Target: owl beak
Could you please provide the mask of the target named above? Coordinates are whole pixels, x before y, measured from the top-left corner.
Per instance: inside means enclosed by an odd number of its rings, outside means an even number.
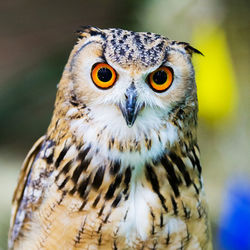
[[[141,106],[137,104],[137,95],[138,97],[137,91],[133,82],[127,90],[126,89],[125,98],[125,105],[120,104],[120,108],[128,126],[128,127],[132,127],[141,108]]]

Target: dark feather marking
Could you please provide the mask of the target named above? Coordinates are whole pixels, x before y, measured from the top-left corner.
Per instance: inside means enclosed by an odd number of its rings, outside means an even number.
[[[86,218],[88,217],[85,217],[85,219],[83,223],[78,231],[78,235],[77,233],[75,240],[74,238],[74,244],[76,245],[80,243],[81,239],[81,235],[83,234],[85,225],[86,223]]]
[[[78,150],[76,151],[80,151],[83,145],[81,142],[80,144],[78,144],[76,148]]]
[[[118,249],[116,243],[116,241],[114,239],[113,248],[115,250],[117,250]]]
[[[122,196],[120,193],[113,202],[111,206],[115,208],[116,207],[117,207],[122,197]]]
[[[85,193],[83,197],[82,197],[84,200],[87,199],[88,196],[91,190],[92,189],[88,189]]]
[[[102,167],[99,167],[95,175],[94,179],[92,183],[93,188],[96,190],[98,190],[101,185],[102,184],[105,172],[105,166],[100,166]]]
[[[125,197],[125,201],[128,200],[129,196],[130,193],[127,193]]]
[[[77,183],[78,180],[81,174],[88,166],[91,160],[85,160],[86,156],[88,153],[90,149],[90,147],[87,147],[87,148],[79,153],[78,158],[80,160],[81,160],[80,164],[77,166],[73,173],[72,178],[73,182],[76,183]]]
[[[102,133],[107,127],[107,125],[105,125],[100,131],[97,135],[97,138],[100,137],[100,136]]]
[[[57,182],[60,176],[60,172],[57,176],[56,174],[55,181]]]
[[[190,210],[189,212],[182,201],[183,212],[184,210],[184,215],[186,219],[190,219]]]
[[[192,182],[189,174],[187,170],[186,171],[186,167],[181,158],[176,155],[175,153],[171,152],[170,152],[169,156],[171,159],[176,165],[182,174],[185,180],[187,186],[190,186]]]
[[[198,170],[199,172],[200,175],[202,171],[202,170],[199,159],[196,154],[194,149],[192,149],[193,154],[195,158],[195,162]]]
[[[160,135],[158,133],[158,139],[160,143],[162,142],[161,139]]]
[[[119,172],[121,164],[120,160],[115,160],[115,161],[111,163],[110,169],[110,173],[111,175],[115,175]]]
[[[79,186],[78,188],[78,192],[79,192],[81,198],[84,198],[85,192],[90,180],[91,174],[85,179],[83,180],[82,181]]]
[[[149,138],[144,134],[145,138],[145,144],[147,149],[150,150],[152,145],[152,143],[151,139],[147,139]]]
[[[201,177],[202,168],[200,164],[200,161],[195,152],[195,150],[193,147],[192,151],[195,159],[194,160],[192,156],[190,152],[189,154],[190,155],[189,157],[192,162],[193,165],[196,166],[199,174],[199,179],[200,189],[201,189],[203,185],[202,181],[200,177]],[[196,144],[195,148],[196,147],[199,152],[199,148]],[[192,161],[191,159],[192,157]]]
[[[155,219],[155,216],[151,208],[150,213],[153,219]]]
[[[168,227],[168,229],[166,241],[166,245],[169,245],[170,241],[170,231]]]
[[[114,138],[112,137],[110,141],[109,139],[109,147],[108,145],[109,151],[114,145]]]
[[[148,144],[148,149],[150,150],[152,146],[152,141],[153,140],[149,139]]]
[[[180,195],[178,187],[181,183],[178,179],[175,173],[174,168],[170,161],[166,158],[168,157],[162,157],[161,159],[161,163],[166,171],[167,172],[167,176],[169,183],[172,188],[175,195],[177,198]]]
[[[74,106],[78,106],[80,104],[74,101],[75,100],[70,100],[70,103]]]
[[[74,107],[75,105],[75,107],[80,105],[81,104],[81,108],[84,109],[86,108],[86,104],[81,103],[79,101],[76,96],[76,95],[72,90],[71,96],[71,100],[69,101]]]
[[[55,124],[55,129],[56,129],[59,123],[60,119],[58,119]]]
[[[124,217],[123,220],[126,221],[127,216],[128,212],[128,209],[127,209]]]
[[[180,129],[181,131],[182,129],[180,125],[177,121],[178,120],[173,120],[174,125]]]
[[[199,190],[195,183],[193,181],[192,184],[197,194],[199,194]]]
[[[197,148],[197,149],[200,154],[200,149],[197,143],[195,143],[194,147]]]
[[[106,216],[103,222],[106,223],[107,223],[108,220],[111,214],[111,210]]]
[[[55,144],[55,142],[51,140],[49,140],[46,142],[47,146],[45,147],[44,158],[46,160],[47,164],[51,164],[53,163],[54,151],[54,147],[52,150],[49,154],[48,156],[47,151],[47,150],[54,146]]]
[[[197,207],[197,213],[198,211],[199,220],[202,216],[202,209],[200,203],[199,203]]]
[[[173,208],[174,214],[174,215],[178,215],[178,211],[177,204],[173,196],[171,194],[171,200]]]
[[[192,164],[193,168],[194,169],[196,165],[195,160],[191,153],[189,153],[191,152],[187,153],[188,158],[189,158]]]
[[[184,245],[182,240],[181,243],[181,247],[177,249],[180,250],[184,250]]]
[[[53,162],[54,152],[54,148],[52,151],[48,156],[46,156],[46,152],[48,148],[45,150],[44,157],[45,161],[46,159],[47,164],[52,164]]]
[[[140,154],[141,152],[141,145],[137,140],[135,146],[136,148],[136,152],[137,150]]]
[[[59,189],[63,189],[68,181],[69,180],[69,176],[68,175],[60,185],[58,188]]]
[[[59,206],[61,204],[65,197],[67,193],[66,191],[63,191],[60,199],[57,203]]]
[[[145,144],[148,150],[148,136],[147,138],[146,134],[144,134],[145,138]]]
[[[101,233],[100,232],[102,228],[102,224],[103,225],[101,222],[98,228],[97,233]]]
[[[130,166],[126,169],[125,173],[125,177],[124,180],[125,188],[123,192],[123,194],[126,194],[129,188],[129,184],[131,179],[131,170]]]
[[[122,176],[120,173],[116,178],[114,183],[111,183],[108,190],[105,195],[105,199],[108,200],[112,198],[116,189],[117,188],[118,188],[122,180]]]
[[[185,241],[187,242],[190,241],[191,237],[187,226],[186,229],[186,233],[187,233]]]
[[[160,217],[160,226],[162,229],[163,225],[163,214],[161,212]]]
[[[100,210],[98,214],[99,218],[101,216],[105,207],[105,205],[103,205]]]
[[[155,216],[152,210],[150,208],[150,213],[152,217],[152,225],[151,234],[154,235],[155,233],[155,224],[154,226],[155,222],[154,224],[155,220]]]
[[[80,151],[80,153],[79,153],[77,158],[80,160],[84,160],[89,151],[91,147],[91,145],[89,145],[89,146],[84,149],[85,150]]]
[[[157,243],[159,243],[155,240],[154,239],[153,246],[152,250],[156,250]]]
[[[152,158],[152,164],[155,166],[159,165],[161,159],[158,157],[156,158]]]
[[[90,30],[90,32],[89,32],[91,36],[95,36],[99,35],[103,36],[104,35],[103,32],[101,32],[94,30]]]
[[[72,165],[73,161],[74,160],[70,160],[69,162],[65,164],[65,165],[60,172],[60,175],[62,173],[67,174],[69,170],[71,165]]]
[[[130,153],[133,152],[134,148],[134,146],[130,141],[129,147],[129,151]]]
[[[66,147],[66,145],[60,153],[55,163],[55,167],[58,168],[60,164],[67,152],[69,148],[70,147]]]
[[[54,152],[54,150],[46,159],[45,157],[47,164],[52,164],[53,162],[53,158],[54,154],[53,156]]]
[[[101,245],[102,239],[102,234],[100,234],[98,241],[98,245]]]
[[[120,228],[118,226],[115,232],[114,233],[115,238],[116,237],[118,233]]]
[[[69,194],[73,195],[76,191],[77,190],[75,185],[70,191]]]
[[[101,194],[99,194],[96,198],[94,202],[93,203],[92,207],[94,207],[95,208],[99,201],[101,197]]]
[[[122,143],[120,141],[118,148],[120,152],[123,152],[124,149]]]
[[[91,159],[82,158],[81,162],[82,170],[86,170],[91,160]]]
[[[156,175],[151,165],[147,163],[146,166],[146,171],[147,169],[146,176],[147,178],[151,183],[153,189],[156,193],[158,196],[165,211],[168,212],[168,209],[165,204],[165,199],[161,193],[160,194],[160,189],[158,180]]]
[[[87,203],[87,201],[88,203],[87,198],[82,204],[80,208],[79,207],[79,211],[82,211]]]

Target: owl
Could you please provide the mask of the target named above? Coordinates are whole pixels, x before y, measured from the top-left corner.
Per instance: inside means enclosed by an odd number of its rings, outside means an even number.
[[[94,27],[85,27],[78,32],[79,38],[70,55],[59,84],[52,119],[47,131],[33,146],[24,161],[16,190],[14,194],[9,239],[9,249],[92,249],[207,249],[211,249],[211,239],[208,218],[208,211],[203,187],[202,172],[196,132],[197,122],[197,95],[194,70],[191,61],[192,53],[202,53],[185,42],[178,42],[150,32],[135,32],[119,29],[101,29]]]

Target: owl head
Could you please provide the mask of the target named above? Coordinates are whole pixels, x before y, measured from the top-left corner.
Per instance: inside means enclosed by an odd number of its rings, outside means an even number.
[[[193,67],[191,61],[192,52],[202,54],[187,43],[170,40],[160,35],[147,32],[135,32],[119,29],[101,29],[93,27],[86,27],[78,32],[79,39],[70,56],[61,81],[59,85],[60,100],[66,101],[88,108],[88,119],[95,124],[99,124],[107,126],[117,135],[125,131],[126,135],[140,131],[146,133],[150,130],[165,126],[167,121],[178,124],[178,120],[182,118],[182,122],[195,124],[197,108],[197,98]]]

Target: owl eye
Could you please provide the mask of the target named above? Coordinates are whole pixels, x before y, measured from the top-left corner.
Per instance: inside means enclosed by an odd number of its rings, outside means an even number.
[[[163,92],[167,90],[171,85],[173,81],[173,71],[170,67],[162,66],[153,72],[149,74],[148,79],[149,86],[155,91],[158,92]]]
[[[99,64],[95,64],[92,69],[91,76],[93,81],[96,86],[103,89],[107,89],[113,86],[117,78],[115,70],[109,65],[105,63],[97,63]]]

